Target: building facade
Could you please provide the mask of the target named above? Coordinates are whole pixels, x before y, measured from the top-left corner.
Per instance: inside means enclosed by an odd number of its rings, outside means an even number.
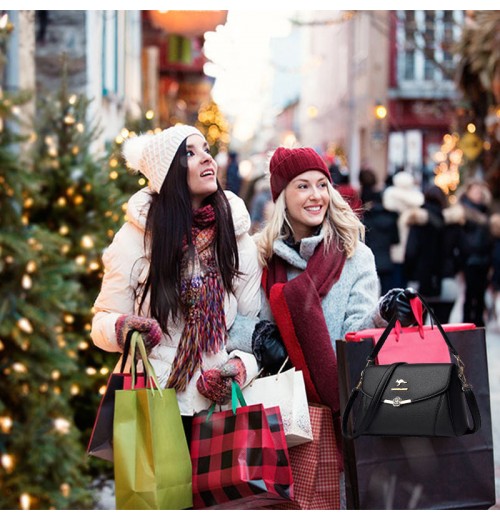
[[[89,117],[96,121],[103,129],[97,144],[101,146],[115,138],[122,129],[127,116],[140,117],[142,97],[141,58],[141,37],[142,33],[140,11],[106,10],[55,11],[36,11],[35,23],[36,39],[34,55],[36,71],[36,84],[37,94],[42,96],[57,90],[65,73],[69,90],[76,93],[85,94],[91,101]]]
[[[300,97],[300,140],[328,154],[332,149],[345,156],[352,181],[356,185],[360,168],[373,168],[382,184],[388,176],[402,169],[410,170],[419,180],[433,173],[433,156],[453,123],[457,90],[452,73],[455,65],[451,45],[459,38],[464,11],[310,11],[303,24],[305,48],[303,54],[309,59],[308,74],[302,83]]]
[[[452,51],[453,44],[458,40],[463,23],[464,15],[463,11],[389,11],[390,37],[388,105],[388,174],[393,174],[402,169],[409,171],[425,184],[427,180],[433,176],[435,162],[434,158],[443,143],[443,136],[449,132],[454,123],[456,102],[459,96],[455,82],[455,63]]]

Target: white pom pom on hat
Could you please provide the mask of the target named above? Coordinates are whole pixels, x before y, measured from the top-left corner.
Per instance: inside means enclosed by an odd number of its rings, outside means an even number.
[[[138,136],[131,137],[125,141],[122,149],[122,153],[129,167],[134,170],[143,173],[149,181],[151,187],[155,192],[159,193],[177,151],[182,142],[191,135],[198,135],[204,138],[203,134],[195,127],[187,125],[176,125],[154,135],[145,134]]]
[[[141,171],[141,160],[144,149],[147,144],[154,136],[153,135],[143,134],[145,135],[135,136],[130,138],[125,141],[122,148],[122,156],[126,159],[128,167],[136,171]]]

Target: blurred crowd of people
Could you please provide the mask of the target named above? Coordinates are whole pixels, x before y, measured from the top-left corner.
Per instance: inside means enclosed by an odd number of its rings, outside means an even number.
[[[500,213],[492,212],[492,196],[488,185],[481,179],[470,179],[456,191],[453,205],[443,190],[431,182],[423,190],[410,172],[400,171],[388,178],[382,187],[376,174],[372,169],[362,169],[359,173],[359,189],[352,186],[348,171],[333,162],[329,168],[334,185],[344,198],[361,217],[366,228],[366,243],[374,253],[380,284],[380,294],[385,294],[393,287],[413,287],[421,293],[432,306],[441,322],[448,323],[453,308],[460,304],[459,320],[484,326],[486,320],[497,317],[498,293],[500,297]],[[252,233],[257,232],[265,223],[270,213],[272,205],[268,174],[262,173],[243,189],[242,184],[238,185],[238,194],[244,198],[252,218]]]
[[[433,307],[442,323],[448,322],[453,307],[458,300],[461,306],[461,321],[483,326],[488,316],[495,312],[496,294],[499,288],[500,256],[496,251],[496,244],[500,239],[499,215],[491,212],[492,195],[489,188],[485,182],[479,179],[470,179],[457,190],[455,203],[451,204],[442,189],[431,183],[422,192],[410,173],[402,171],[394,175],[391,185],[377,189],[368,171],[359,177],[363,184],[368,179],[361,191],[364,211],[364,222],[367,228],[367,243],[372,249],[375,255],[383,292],[391,287],[411,286],[420,292]],[[493,295],[489,309],[485,308],[488,290]]]

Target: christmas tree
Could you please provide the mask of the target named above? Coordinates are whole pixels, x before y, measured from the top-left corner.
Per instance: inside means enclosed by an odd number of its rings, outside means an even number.
[[[228,148],[230,141],[230,129],[229,124],[218,106],[212,99],[201,105],[198,114],[198,126],[200,130],[206,137],[212,155],[215,157],[221,148]]]
[[[90,480],[86,475],[86,455],[82,447],[81,434],[75,426],[70,402],[75,391],[74,376],[78,367],[76,349],[64,339],[65,316],[74,313],[79,288],[74,279],[76,270],[63,254],[70,245],[66,238],[33,221],[31,212],[43,180],[26,161],[30,132],[24,129],[21,118],[23,104],[30,98],[25,94],[0,91],[0,368],[0,509],[88,509],[94,504],[89,489]],[[13,28],[8,22],[0,25],[0,87],[3,83],[6,42]]]
[[[100,132],[99,121],[89,121],[89,100],[86,96],[68,91],[66,77],[63,71],[59,92],[41,95],[37,108],[36,143],[34,147],[34,167],[42,180],[38,195],[32,206],[32,220],[68,240],[63,253],[66,260],[75,270],[74,280],[78,287],[78,295],[65,313],[62,334],[69,348],[78,352],[78,370],[74,377],[74,394],[72,400],[76,425],[82,431],[84,445],[88,443],[100,400],[110,373],[118,360],[117,355],[112,355],[95,347],[90,337],[93,304],[101,287],[103,271],[102,254],[124,221],[124,205],[132,191],[137,191],[137,183],[132,187],[131,175],[124,183],[118,169],[118,159],[105,152],[99,153],[93,149]],[[95,477],[108,478],[112,477],[112,464],[90,456],[88,460],[90,472]]]
[[[38,197],[32,206],[32,219],[66,238],[68,243],[63,254],[77,271],[75,280],[79,288],[74,310],[65,314],[64,339],[78,352],[79,372],[75,375],[73,403],[76,424],[82,432],[85,446],[89,439],[100,400],[110,372],[118,360],[117,356],[95,348],[90,337],[93,304],[101,287],[103,271],[102,254],[124,222],[127,202],[131,195],[148,183],[142,175],[135,175],[127,168],[121,152],[122,142],[135,133],[153,132],[152,123],[147,114],[138,119],[128,118],[123,129],[100,155],[92,150],[100,131],[99,121],[89,121],[89,100],[86,96],[68,91],[64,69],[60,89],[53,96],[47,93],[40,97],[37,113],[37,138],[33,162],[42,179]],[[91,474],[103,480],[112,478],[112,464],[90,456],[88,461]]]

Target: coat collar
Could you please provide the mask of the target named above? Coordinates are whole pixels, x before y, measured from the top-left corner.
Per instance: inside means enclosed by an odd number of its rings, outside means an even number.
[[[314,236],[305,238],[300,241],[300,247],[298,252],[287,244],[283,239],[278,239],[274,242],[273,249],[274,253],[291,265],[300,269],[303,270],[307,267],[307,263],[312,256],[317,246],[320,244],[324,237],[323,230],[321,230],[319,234]]]

